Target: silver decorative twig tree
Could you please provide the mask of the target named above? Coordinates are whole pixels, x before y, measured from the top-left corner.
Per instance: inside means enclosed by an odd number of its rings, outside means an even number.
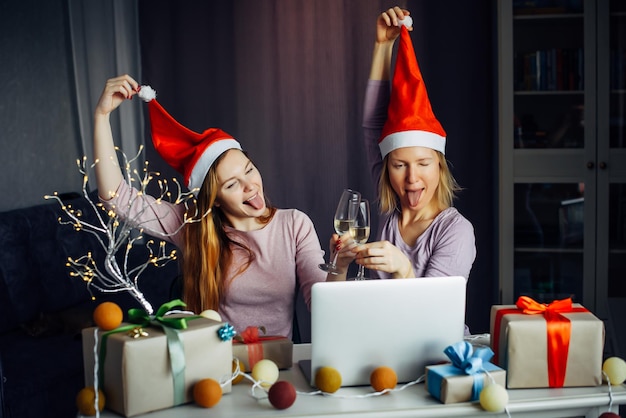
[[[209,213],[199,216],[193,193],[184,192],[176,178],[172,181],[176,187],[174,193],[170,190],[167,180],[158,179],[159,173],[151,173],[148,169],[148,162],[144,161],[142,174],[130,167],[142,154],[142,146],[136,156],[130,160],[120,149],[116,148],[124,163],[123,171],[125,180],[131,187],[135,187],[139,191],[128,203],[132,217],[122,219],[115,211],[106,209],[101,202],[94,202],[90,197],[88,191],[88,173],[87,158],[77,160],[78,169],[83,176],[82,190],[83,194],[95,212],[97,220],[92,223],[86,221],[82,212],[63,202],[56,192],[52,195],[45,195],[45,199],[56,199],[69,219],[58,218],[60,223],[72,226],[76,231],[91,233],[105,252],[104,262],[100,266],[91,252],[77,258],[69,257],[67,265],[71,270],[70,275],[81,278],[87,285],[90,292],[92,287],[104,293],[129,292],[142,306],[148,314],[153,315],[153,309],[139,288],[139,278],[149,265],[160,267],[177,258],[176,250],[166,253],[165,241],[161,240],[158,244],[152,239],[145,239],[142,224],[139,220],[142,214],[149,210],[154,205],[161,205],[164,201],[185,206],[185,213],[183,222],[178,229],[168,235],[175,235],[188,223],[196,222]],[[136,245],[145,245],[149,252],[147,260],[137,265],[129,265],[129,256]],[[159,192],[151,199],[145,199],[148,185],[157,180]],[[93,168],[98,163],[97,159],[89,168]]]

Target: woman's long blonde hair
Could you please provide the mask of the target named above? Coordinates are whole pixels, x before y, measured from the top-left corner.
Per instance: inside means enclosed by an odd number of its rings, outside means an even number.
[[[440,174],[439,183],[434,198],[436,199],[439,209],[443,209],[451,207],[456,196],[456,193],[462,190],[454,178],[449,168],[444,154],[436,150],[438,157]],[[396,193],[393,189],[389,177],[389,171],[388,167],[390,154],[387,154],[383,160],[381,175],[379,181],[379,205],[381,213],[389,214],[399,209],[398,197]]]
[[[240,267],[235,276],[245,271],[254,259],[254,253],[242,242],[234,240],[226,233],[225,228],[229,223],[219,206],[215,205],[219,184],[216,172],[216,167],[226,153],[223,153],[211,166],[199,191],[196,204],[199,214],[205,214],[211,209],[210,213],[195,222],[186,225],[183,232],[182,266],[183,286],[183,297],[188,309],[196,313],[209,309],[218,310],[220,304],[226,291],[227,279],[232,279],[226,276],[230,270],[232,263],[233,249],[238,248],[247,253],[247,261]],[[259,219],[261,223],[266,224],[271,220],[276,210],[266,201],[266,205],[269,210],[268,215]]]

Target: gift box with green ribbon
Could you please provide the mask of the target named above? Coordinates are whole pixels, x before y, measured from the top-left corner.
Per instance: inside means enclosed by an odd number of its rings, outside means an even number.
[[[528,297],[522,295],[515,305],[493,305],[491,311],[491,346],[494,352],[493,362],[507,371],[507,388],[547,388],[597,386],[602,383],[602,365],[604,342],[604,323],[581,305],[573,303],[571,299],[557,300],[549,304],[539,303]]]
[[[444,353],[450,358],[450,363],[427,366],[425,376],[425,388],[432,396],[444,403],[453,403],[479,400],[479,395],[484,386],[490,382],[494,382],[504,387],[506,383],[506,371],[488,361],[493,357],[493,351],[488,347],[481,347],[474,349],[470,343],[463,341],[445,348]]]
[[[266,336],[259,334],[264,332],[264,327],[248,327],[233,339],[233,356],[242,361],[245,372],[250,372],[256,363],[263,359],[268,359],[272,361],[277,365],[279,369],[286,369],[292,367],[293,363],[293,343],[290,339],[280,336]]]
[[[96,328],[83,329],[83,354],[86,386],[92,386],[96,374],[99,387],[105,392],[106,408],[128,417],[171,407],[192,401],[192,387],[200,379],[211,378],[225,383],[222,388],[223,394],[231,391],[230,379],[232,372],[232,343],[230,338],[224,338],[223,331],[226,324],[199,316],[184,314],[166,314],[177,306],[185,306],[181,301],[173,301],[162,306],[155,315],[148,315],[143,309],[131,309],[128,314],[128,321],[112,331],[102,331]],[[96,337],[98,345],[94,351]]]

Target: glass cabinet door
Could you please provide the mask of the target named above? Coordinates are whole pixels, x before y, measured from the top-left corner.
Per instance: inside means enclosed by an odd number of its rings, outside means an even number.
[[[514,197],[514,296],[527,295],[540,302],[548,303],[554,300],[570,297],[577,301],[582,301],[583,286],[584,216],[584,183],[516,183]]]
[[[584,144],[584,59],[584,17],[582,4],[557,8],[537,8],[524,6],[514,7],[513,48],[513,68],[515,148],[582,148]]]
[[[610,186],[609,207],[609,246],[608,269],[608,286],[606,294],[606,298],[626,298],[626,192],[626,183],[612,183]]]
[[[528,0],[498,1],[498,82],[499,142],[499,262],[501,301],[506,304],[514,303],[519,296],[528,295],[544,303],[570,296],[605,320],[609,298],[626,298],[626,0],[552,0],[548,2]]]
[[[609,154],[606,158],[607,163],[604,174],[609,176],[608,197],[608,272],[608,284],[606,290],[606,298],[626,298],[626,170],[624,166],[626,157],[626,2],[618,0],[611,0],[609,4],[609,20],[608,35],[609,39],[608,66],[604,71],[608,73],[608,81],[604,83],[603,89],[608,84],[608,100],[600,103],[608,103],[608,110],[599,107],[600,115],[609,115],[599,121],[604,123],[609,127],[602,131],[602,136],[608,137],[609,147]]]
[[[513,2],[513,9],[513,223],[513,298],[528,295],[540,302],[549,303],[556,299],[570,297],[582,304],[584,289],[584,272],[585,156],[586,129],[585,120],[586,75],[585,70],[585,16],[582,2],[567,2],[551,7],[535,7],[533,2]]]

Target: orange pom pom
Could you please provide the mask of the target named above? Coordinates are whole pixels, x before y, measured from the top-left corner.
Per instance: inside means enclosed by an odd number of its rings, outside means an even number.
[[[222,389],[220,385],[216,380],[208,378],[199,381],[193,386],[193,393],[194,401],[199,405],[205,408],[210,408],[216,405],[220,400],[222,396]]]
[[[390,390],[395,388],[397,384],[397,376],[395,372],[392,368],[384,366],[375,368],[370,376],[370,383],[374,390],[378,392],[388,389]]]
[[[123,313],[121,308],[115,302],[104,302],[97,306],[93,313],[93,319],[96,325],[101,329],[105,331],[113,330],[121,325],[123,318]]]

